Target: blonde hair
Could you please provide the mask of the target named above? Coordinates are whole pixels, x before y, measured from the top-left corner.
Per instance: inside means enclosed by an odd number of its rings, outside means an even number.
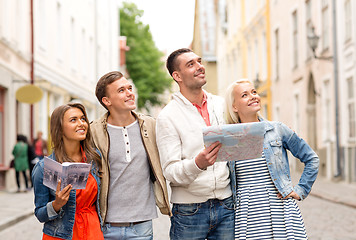
[[[225,119],[227,124],[241,123],[240,117],[239,117],[238,113],[234,111],[233,106],[234,100],[235,100],[233,91],[235,87],[239,84],[244,83],[249,83],[253,85],[253,84],[250,80],[246,79],[240,79],[231,83],[228,87],[226,91],[225,98]]]

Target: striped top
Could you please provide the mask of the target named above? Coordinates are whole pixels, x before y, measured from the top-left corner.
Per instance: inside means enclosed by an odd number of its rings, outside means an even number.
[[[304,223],[298,206],[295,200],[291,198],[284,200],[277,198],[278,191],[274,185],[269,173],[264,155],[261,158],[236,161],[236,171],[238,202],[235,217],[235,239],[254,239],[258,240],[267,239],[307,239]]]

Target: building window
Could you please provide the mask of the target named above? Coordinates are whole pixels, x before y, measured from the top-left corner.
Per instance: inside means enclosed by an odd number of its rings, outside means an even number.
[[[345,15],[345,42],[351,39],[352,34],[352,26],[351,9],[351,5],[350,0],[345,0],[344,8],[345,12],[344,17]]]
[[[275,78],[277,82],[279,79],[279,69],[280,61],[279,54],[280,56],[279,49],[279,29],[276,29],[275,32],[275,75],[276,77]]]
[[[274,119],[272,120],[279,121],[280,121],[280,107],[278,106],[275,107]]]
[[[83,78],[85,75],[85,71],[86,73],[87,66],[85,66],[85,60],[87,57],[87,53],[86,48],[87,50],[86,41],[86,32],[84,28],[83,28],[81,32],[81,53],[79,57],[80,59],[80,73],[81,71]]]
[[[255,76],[253,76],[252,69],[253,64],[252,59],[252,50],[250,45],[248,48],[248,78],[250,79],[254,79]]]
[[[312,20],[311,15],[312,17],[311,8],[311,0],[307,0],[305,3],[306,11],[306,34],[308,37],[311,33],[313,25],[312,24]],[[312,51],[308,44],[309,43],[306,43],[306,56],[307,60],[311,58],[312,56]],[[307,37],[306,40],[307,41]]]
[[[262,42],[262,50],[261,48],[262,62],[261,70],[262,72],[261,77],[263,80],[267,79],[267,48],[266,35],[267,34],[263,33]]]
[[[5,143],[4,139],[5,133],[4,128],[5,124],[4,103],[5,93],[5,89],[4,89],[0,87],[0,165],[4,165],[5,161],[4,148]]]
[[[323,91],[322,96],[323,106],[322,104],[323,110],[322,114],[323,116],[323,139],[324,141],[328,141],[330,139],[331,133],[331,118],[332,120],[331,111],[331,104],[330,95],[331,97],[330,90],[330,82],[331,81],[327,80],[323,82]]]
[[[348,100],[347,98],[348,107],[349,133],[349,135],[348,133],[350,139],[355,140],[356,136],[356,128],[355,109],[356,105],[355,102],[356,98],[355,100],[354,86],[354,82],[352,77],[351,77],[347,79],[347,84],[348,90],[347,88],[348,95],[347,93]]]
[[[72,71],[76,71],[77,69],[77,56],[76,39],[76,29],[75,22],[74,18],[71,18],[71,63]]]
[[[260,66],[258,46],[258,41],[259,40],[255,39],[254,48],[254,75],[253,77],[257,78],[258,74],[259,74]]]
[[[46,50],[47,46],[47,29],[46,25],[47,21],[47,16],[46,1],[44,0],[40,0],[38,5],[39,9],[39,29],[38,36],[40,36],[39,39],[39,43],[42,50]]]
[[[292,19],[293,17],[293,67],[295,70],[298,66],[298,20],[297,11],[294,11],[293,14]]]
[[[91,81],[91,83],[95,83],[96,81],[95,77],[96,75],[95,70],[95,66],[94,49],[94,42],[93,37],[90,37],[89,40],[89,56],[87,58],[87,63],[88,69],[87,69],[89,77],[89,78]]]
[[[219,13],[221,21],[221,29],[224,34],[227,34],[228,28],[228,7],[226,3],[226,1],[219,1]]]
[[[298,133],[300,129],[299,128],[300,119],[299,102],[299,96],[300,95],[296,94],[294,96],[294,109],[293,107],[294,113],[294,119],[293,117],[294,121],[294,127],[296,132]]]
[[[243,74],[242,68],[243,70],[242,62],[241,51],[242,53],[241,49],[240,42],[237,47],[236,57],[237,59],[237,64],[236,68],[237,70],[237,74],[236,79],[242,78]]]
[[[57,30],[56,35],[57,33],[57,47],[56,45],[57,51],[57,60],[61,62],[63,61],[63,29],[62,12],[62,8],[60,3],[57,3]]]
[[[321,33],[322,41],[322,45],[323,51],[329,48],[329,22],[328,9],[328,5],[327,1],[323,0],[322,3],[322,35]]]

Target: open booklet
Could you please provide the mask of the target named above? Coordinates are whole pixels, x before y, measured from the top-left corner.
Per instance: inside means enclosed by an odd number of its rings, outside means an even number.
[[[62,164],[47,157],[44,157],[44,163],[43,184],[46,186],[56,191],[58,181],[61,180],[61,190],[70,183],[73,189],[85,189],[87,181],[91,167],[90,163],[66,162],[62,163]]]
[[[262,157],[264,135],[265,131],[265,126],[263,122],[253,122],[255,123],[231,124],[227,124],[214,126],[210,126],[203,129],[203,135],[204,143],[206,147],[217,141],[221,142],[222,146],[218,153],[217,161],[229,161],[251,159]]]

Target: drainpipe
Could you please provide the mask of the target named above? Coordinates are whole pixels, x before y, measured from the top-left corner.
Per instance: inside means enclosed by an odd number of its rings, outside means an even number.
[[[30,26],[31,42],[31,64],[30,83],[33,84],[34,84],[34,31],[33,12],[33,0],[30,0],[30,20],[31,28]],[[30,141],[32,144],[33,140],[33,131],[34,129],[33,124],[34,126],[33,119],[34,111],[33,104],[31,104],[30,107]]]
[[[337,42],[337,36],[336,32],[337,32],[336,11],[336,1],[334,0],[332,1],[333,13],[333,53],[334,75],[334,81],[335,89],[334,87],[335,103],[335,125],[336,143],[337,171],[335,177],[342,177],[342,173],[341,160],[342,162],[340,149],[339,134],[339,102],[338,71],[338,63]]]

